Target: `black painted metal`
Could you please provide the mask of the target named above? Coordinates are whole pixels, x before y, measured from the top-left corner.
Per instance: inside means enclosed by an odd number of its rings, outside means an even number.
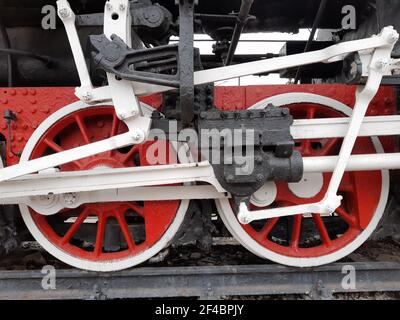
[[[225,61],[225,65],[227,66],[231,64],[239,42],[240,38],[241,35],[246,25],[249,18],[249,14],[253,4],[254,0],[242,0],[241,7],[237,18],[237,22],[233,33],[231,41],[226,60]]]
[[[194,118],[194,54],[194,12],[195,0],[176,0],[179,4],[179,64],[180,86],[180,101],[178,113],[184,127],[189,126],[192,122]]]
[[[317,30],[320,25],[322,19],[326,9],[327,4],[327,0],[320,0],[320,4],[315,18],[309,38],[306,44],[306,46],[304,50],[304,53],[308,52],[313,41]],[[295,78],[294,83],[297,83],[301,77],[302,67],[300,66],[297,70],[297,72]]]
[[[217,298],[225,296],[306,294],[315,299],[331,298],[333,293],[370,292],[387,292],[400,291],[400,263],[379,262],[380,263],[339,263],[317,268],[305,269],[298,269],[275,265],[228,266],[162,268],[141,268],[115,273],[94,273],[75,270],[56,270],[56,290],[43,290],[42,286],[43,274],[39,271],[0,271],[0,299],[108,299],[131,298],[182,297]],[[342,283],[349,267],[354,268],[356,277],[356,289],[347,289],[343,287]]]
[[[169,45],[139,50],[130,49],[123,40],[116,35],[112,35],[111,41],[104,35],[94,35],[90,36],[90,43],[93,49],[92,54],[95,66],[109,73],[115,74],[118,78],[134,81],[179,88],[180,84],[179,77],[178,58],[178,45]]]
[[[249,197],[264,185],[266,181],[275,181],[296,182],[300,181],[303,175],[303,163],[301,155],[298,151],[294,151],[295,144],[290,132],[290,127],[293,123],[293,119],[288,109],[268,105],[264,109],[227,111],[213,110],[200,113],[198,124],[198,130],[200,134],[202,153],[210,162],[213,166],[216,177],[224,189],[236,197]]]

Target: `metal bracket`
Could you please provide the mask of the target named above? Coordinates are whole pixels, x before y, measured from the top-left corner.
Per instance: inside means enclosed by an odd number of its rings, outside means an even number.
[[[93,49],[92,55],[96,66],[100,67],[108,73],[113,74],[125,80],[141,82],[151,84],[162,85],[179,88],[180,84],[179,78],[178,53],[178,45],[161,46],[142,50],[134,50],[129,48],[121,38],[115,35],[111,35],[111,41],[104,35],[90,36],[90,42]],[[163,74],[160,72],[178,70],[177,74]]]

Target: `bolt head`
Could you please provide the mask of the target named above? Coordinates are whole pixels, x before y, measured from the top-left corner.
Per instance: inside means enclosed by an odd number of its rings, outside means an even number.
[[[85,102],[90,102],[92,99],[93,98],[91,93],[89,92],[87,92],[83,94],[82,97]]]
[[[264,175],[260,174],[258,175],[257,176],[257,181],[260,182],[264,181],[265,178]]]
[[[388,39],[389,43],[393,44],[397,42],[399,39],[399,34],[396,32],[395,31],[391,32],[388,36]]]
[[[145,139],[145,134],[140,130],[138,130],[132,133],[132,138],[134,142],[138,144],[143,142]]]
[[[107,2],[106,5],[106,9],[109,11],[111,11],[113,8],[112,4],[109,2]]]
[[[64,197],[64,203],[67,205],[74,205],[76,202],[76,195],[72,193],[66,193],[68,194],[64,194],[63,199]]]
[[[64,17],[64,19],[69,17],[71,13],[71,11],[67,8],[62,8],[59,10],[59,14],[63,19]]]

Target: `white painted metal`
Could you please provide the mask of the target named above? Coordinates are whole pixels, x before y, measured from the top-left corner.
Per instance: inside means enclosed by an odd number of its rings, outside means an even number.
[[[21,197],[46,195],[50,193],[57,194],[63,194],[73,192],[83,192],[153,186],[193,182],[201,182],[210,184],[219,192],[224,194],[225,191],[214,176],[213,167],[206,161],[201,163],[195,163],[138,167],[115,169],[101,168],[94,170],[66,172],[44,173],[22,177],[17,179],[10,180],[0,184],[0,199]]]
[[[291,192],[298,197],[306,199],[313,198],[321,192],[323,186],[324,180],[323,176],[322,171],[318,171],[313,173],[308,173],[306,170],[303,177],[299,183],[289,183],[288,185]]]
[[[364,171],[387,170],[394,170],[400,169],[400,153],[390,153],[388,154],[357,155],[352,155],[349,161],[345,170],[348,171]],[[338,161],[338,157],[334,156],[328,156],[324,157],[307,157],[303,158],[304,167],[304,171],[309,173],[322,172],[332,172],[335,168]]]
[[[142,187],[104,190],[85,192],[78,192],[59,194],[55,194],[51,193],[46,196],[20,197],[13,199],[9,199],[6,204],[23,204],[28,206],[37,212],[43,215],[53,215],[58,213],[62,210],[67,208],[72,209],[77,208],[84,204],[96,203],[119,202],[146,201],[160,201],[183,200],[192,200],[215,199],[228,198],[228,194],[218,192],[212,185],[204,185],[198,186],[187,185],[183,186],[147,187]]]
[[[147,139],[149,130],[151,125],[151,119],[148,117],[143,117],[140,107],[140,103],[135,95],[132,85],[129,81],[119,80],[113,74],[107,74],[108,84],[108,90],[100,89],[95,91],[92,85],[83,53],[79,40],[75,25],[75,16],[67,0],[61,0],[57,2],[59,15],[64,23],[73,53],[74,57],[81,81],[81,87],[76,89],[76,94],[80,99],[86,103],[93,103],[97,101],[112,100],[114,106],[118,117],[125,122],[129,129],[130,134],[136,144],[142,143]],[[129,45],[131,45],[131,23],[130,4],[128,0],[111,0],[106,2],[105,6],[104,21],[104,32],[109,38],[113,34],[117,35],[125,41]],[[111,99],[105,98],[105,94],[111,94]]]
[[[161,188],[165,194],[150,192],[154,186],[169,185],[179,183],[189,183],[202,182],[210,184],[207,188],[193,188],[188,190],[192,199],[210,199],[226,197],[225,191],[214,176],[212,166],[207,162],[200,163],[190,163],[178,165],[140,167],[119,169],[99,168],[95,170],[71,172],[59,172],[55,170],[48,170],[36,175],[28,175],[4,182],[0,186],[0,204],[12,204],[27,203],[25,198],[73,193],[93,192],[93,194],[102,194],[107,191],[116,190],[121,193],[127,189],[147,187],[148,193],[145,200],[159,200],[186,199],[189,195],[173,194],[166,193],[169,187]],[[289,183],[290,190],[299,197],[309,198],[321,191],[322,172],[333,172],[338,159],[337,155],[323,157],[303,157],[304,171],[305,173],[301,183]],[[351,155],[346,171],[369,171],[395,169],[400,169],[400,153],[390,154]],[[274,182],[269,182],[251,197],[251,203],[260,207],[265,207],[275,201],[276,187]],[[136,195],[132,195],[131,201],[137,200]],[[114,201],[120,201],[117,197]]]
[[[337,261],[351,253],[363,244],[372,234],[378,225],[383,215],[388,199],[390,183],[389,170],[381,170],[382,179],[381,188],[381,193],[377,208],[370,223],[364,231],[351,243],[337,251],[321,257],[305,258],[290,257],[279,254],[264,247],[252,238],[247,233],[237,218],[236,213],[233,212],[229,199],[224,199],[216,200],[217,209],[226,227],[239,243],[255,254],[263,258],[285,265],[297,267],[312,267],[331,263]],[[337,101],[325,97],[307,93],[297,93],[293,94],[284,94],[272,97],[259,104],[258,108],[265,107],[265,102],[269,102],[273,103],[281,101],[280,106],[298,103],[314,103],[327,106],[348,116],[352,114],[352,109],[345,105]],[[383,154],[384,150],[378,138],[373,137],[371,139],[378,154]]]
[[[344,137],[346,135],[350,121],[348,118],[328,118],[326,119],[295,120],[291,128],[291,134],[295,140],[309,139],[332,138]],[[394,115],[396,116],[383,116],[365,117],[360,130],[359,137],[384,136],[400,135],[400,116]]]
[[[110,0],[105,3],[104,20],[104,34],[111,40],[112,35],[118,35],[130,48],[132,45],[130,2],[127,0]],[[118,117],[123,121],[128,118],[139,116],[141,112],[139,103],[136,97],[131,84],[129,81],[118,79],[112,73],[107,73],[108,84],[112,93],[112,101]]]
[[[276,182],[267,182],[265,185],[252,195],[250,199],[250,203],[258,207],[265,207],[270,205],[275,201],[277,194],[277,187],[275,183]]]
[[[57,0],[58,13],[59,17],[63,21],[66,31],[71,47],[76,66],[79,76],[81,83],[81,87],[77,88],[76,95],[83,101],[88,102],[92,101],[93,98],[98,99],[98,97],[93,97],[93,87],[84,55],[80,42],[79,37],[75,25],[75,15],[69,4],[69,2],[65,0]]]

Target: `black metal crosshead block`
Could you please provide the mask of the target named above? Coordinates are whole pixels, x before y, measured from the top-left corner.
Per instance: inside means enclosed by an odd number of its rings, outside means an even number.
[[[303,177],[303,161],[300,153],[294,150],[295,143],[290,133],[290,127],[293,123],[293,119],[288,109],[269,105],[264,109],[258,110],[224,111],[215,110],[201,113],[199,117],[198,126],[202,154],[212,163],[216,176],[222,186],[234,196],[241,197],[248,197],[264,185],[266,181],[274,181],[297,182]],[[214,161],[217,154],[219,162]],[[227,140],[227,133],[231,135]],[[238,158],[237,149],[240,154]]]

